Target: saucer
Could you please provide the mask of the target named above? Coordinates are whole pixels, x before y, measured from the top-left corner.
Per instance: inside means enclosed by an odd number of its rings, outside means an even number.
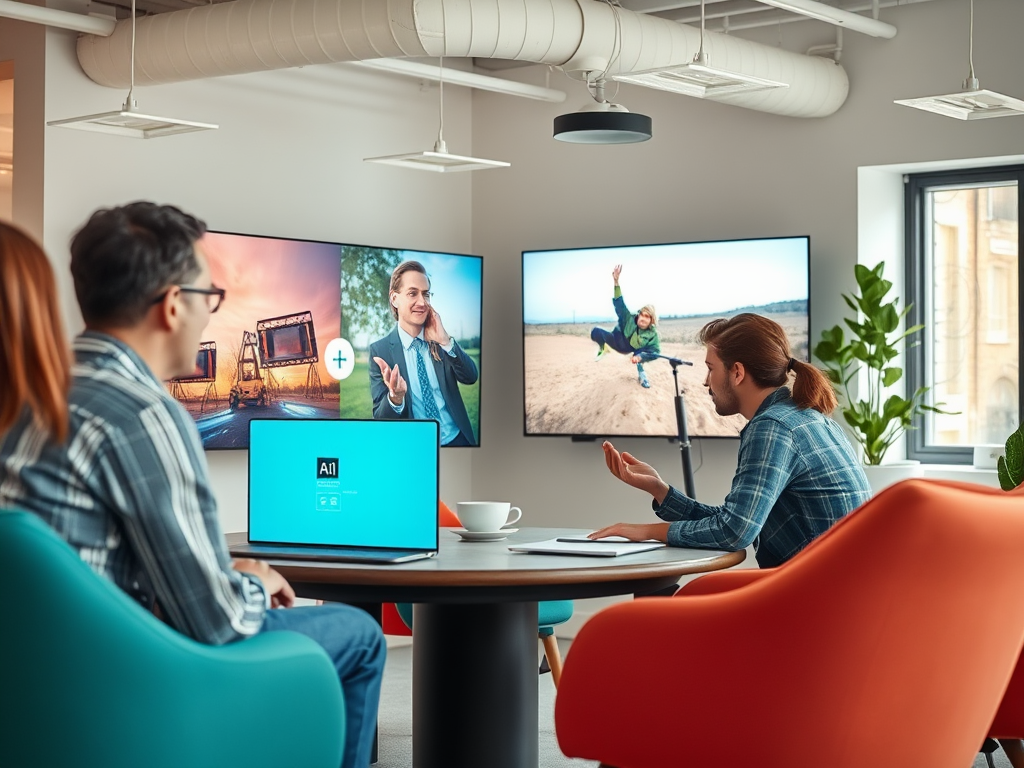
[[[457,534],[465,541],[497,541],[505,539],[509,534],[517,532],[519,528],[506,528],[495,531],[475,532],[467,530],[463,528],[455,528],[450,532]]]

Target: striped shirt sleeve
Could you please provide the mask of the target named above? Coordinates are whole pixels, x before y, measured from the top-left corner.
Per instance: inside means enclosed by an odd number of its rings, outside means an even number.
[[[173,626],[201,643],[222,644],[255,634],[261,627],[268,601],[262,585],[256,578],[233,570],[216,513],[216,504],[208,483],[206,461],[193,424],[176,404],[163,401],[146,406],[130,423],[122,423],[107,436],[105,454],[95,467],[104,474],[111,501],[119,508],[125,534],[153,586],[156,601]]]
[[[729,492],[722,506],[705,505],[689,498],[673,488],[659,507],[655,501],[655,511],[661,519],[671,522],[667,538],[670,546],[720,548],[733,551],[745,548],[757,538],[770,512],[789,481],[793,471],[792,462],[795,449],[790,431],[771,419],[762,419],[747,425],[750,432],[741,443],[738,469]]]

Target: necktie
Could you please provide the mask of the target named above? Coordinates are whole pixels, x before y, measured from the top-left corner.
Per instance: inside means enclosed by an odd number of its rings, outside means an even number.
[[[423,357],[428,345],[422,338],[415,338],[414,342],[417,365],[417,372],[422,398],[424,402],[425,418],[440,421],[440,415],[433,395],[433,391],[427,374],[426,365]]]

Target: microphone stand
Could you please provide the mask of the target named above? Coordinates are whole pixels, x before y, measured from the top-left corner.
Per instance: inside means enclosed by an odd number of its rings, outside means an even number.
[[[684,399],[680,388],[678,376],[678,366],[683,365],[692,366],[694,363],[669,356],[659,354],[654,356],[666,360],[671,364],[676,393],[674,398],[678,437],[681,455],[685,494],[695,500],[694,480],[691,456],[691,445],[687,428],[687,420]]]

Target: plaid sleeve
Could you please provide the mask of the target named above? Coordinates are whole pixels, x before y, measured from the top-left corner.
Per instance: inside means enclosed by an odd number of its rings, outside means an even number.
[[[142,410],[132,428],[124,428],[111,435],[108,453],[101,465],[115,504],[120,508],[126,534],[153,586],[156,598],[172,626],[196,640],[208,644],[221,644],[255,634],[261,628],[268,600],[260,580],[233,570],[217,517],[216,506],[208,481],[205,458],[197,435],[186,414],[175,409],[176,404],[159,403]]]
[[[718,548],[734,551],[745,548],[757,538],[772,508],[785,488],[792,474],[795,449],[791,433],[772,419],[762,419],[750,423],[740,446],[738,467],[730,492],[721,506],[705,505],[688,498],[673,488],[662,504],[654,509],[661,519],[671,522],[667,538],[670,546]]]

